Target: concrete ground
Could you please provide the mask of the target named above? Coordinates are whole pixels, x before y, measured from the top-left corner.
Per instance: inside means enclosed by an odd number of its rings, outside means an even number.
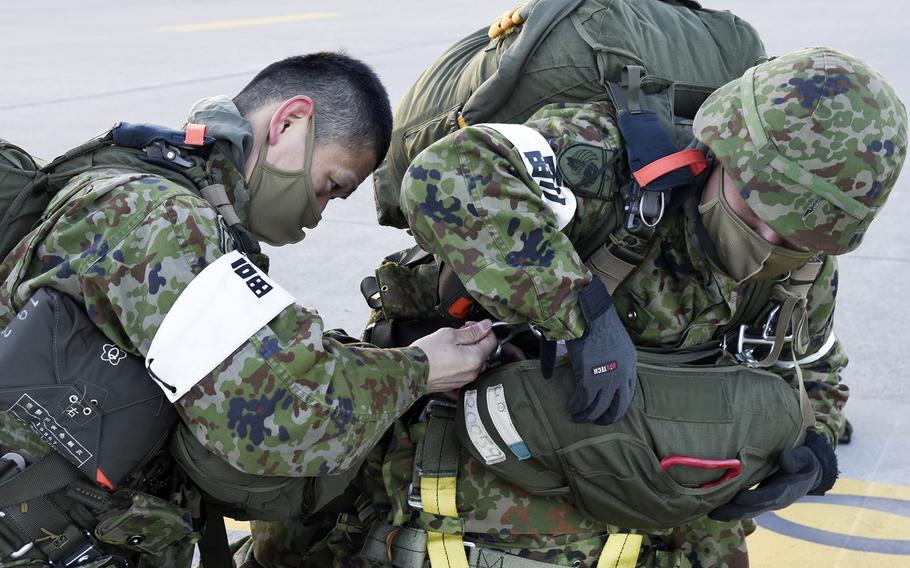
[[[162,0],[146,3],[48,1],[4,3],[0,27],[0,136],[48,159],[124,120],[180,126],[187,108],[201,96],[236,93],[262,66],[287,55],[339,47],[373,65],[386,83],[394,104],[421,70],[456,39],[488,23],[518,0],[464,0],[448,3],[405,0],[386,2],[312,0],[306,3],[281,0],[257,3],[216,0]],[[910,307],[903,295],[910,270],[910,238],[904,233],[910,213],[910,176],[905,174],[860,251],[842,258],[837,330],[853,358],[844,378],[853,389],[847,412],[857,430],[852,444],[839,449],[843,479],[837,486],[838,499],[799,504],[778,515],[761,519],[762,528],[750,541],[755,566],[910,566],[910,446],[902,434],[910,429],[910,382],[904,369]],[[367,313],[357,285],[387,253],[410,245],[406,233],[376,226],[369,181],[349,200],[332,204],[320,226],[303,243],[272,252],[274,277],[295,294],[301,304],[318,307],[328,326],[360,331]],[[849,51],[872,63],[890,79],[906,101],[910,101],[910,66],[903,48],[907,4],[900,0],[868,0],[864,2],[705,0],[710,7],[735,11],[759,29],[770,54],[781,54],[804,46],[825,44]]]

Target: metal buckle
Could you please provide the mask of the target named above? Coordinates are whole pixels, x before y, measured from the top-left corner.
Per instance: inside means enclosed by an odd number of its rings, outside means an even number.
[[[415,493],[413,481],[408,485],[407,498],[407,503],[410,507],[415,509],[422,510],[422,499],[419,494]]]
[[[0,457],[0,460],[7,460],[13,462],[17,469],[19,473],[23,472],[26,468],[26,463],[23,457],[19,454],[15,452],[9,452]]]
[[[420,414],[417,421],[420,422],[425,422],[434,408],[439,407],[457,408],[457,403],[448,399],[438,398],[430,398],[427,402]]]
[[[87,540],[82,544],[72,553],[62,560],[61,565],[66,568],[75,568],[96,560],[102,557],[104,554],[98,547],[97,541],[87,532],[82,532]]]
[[[738,335],[736,352],[732,353],[739,362],[753,368],[758,366],[759,360],[754,354],[756,349],[761,346],[772,346],[775,342],[775,336],[773,331],[776,326],[779,315],[781,309],[781,305],[777,304],[769,313],[762,327],[761,336],[748,335],[749,329],[749,325],[744,324],[740,326]],[[788,327],[787,334],[784,336],[783,343],[792,343],[793,336]],[[727,346],[726,336],[721,346],[726,350]]]
[[[639,216],[644,225],[649,228],[655,227],[662,219],[664,215],[666,207],[666,203],[665,192],[659,192],[660,202],[658,213],[654,214],[648,213],[653,220],[651,223],[645,217],[646,213],[645,212],[646,209],[651,209],[651,205],[650,201],[654,199],[653,194],[655,192],[644,192],[641,197],[639,204],[638,211]],[[650,203],[646,203],[646,197],[649,202]]]

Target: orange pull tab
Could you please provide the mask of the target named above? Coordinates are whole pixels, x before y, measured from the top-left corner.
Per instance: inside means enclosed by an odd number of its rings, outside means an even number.
[[[453,317],[460,319],[465,318],[468,314],[473,303],[471,299],[464,297],[459,297],[448,309],[448,314]]]
[[[96,481],[99,485],[108,489],[113,490],[115,486],[109,481],[100,468],[96,468]]]
[[[187,123],[185,131],[185,138],[184,142],[186,145],[197,146],[203,146],[205,137],[206,127],[205,125],[199,124]]]

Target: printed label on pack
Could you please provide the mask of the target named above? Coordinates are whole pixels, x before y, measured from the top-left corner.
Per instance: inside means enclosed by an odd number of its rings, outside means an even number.
[[[506,455],[490,436],[481,420],[478,405],[478,397],[476,388],[465,392],[464,401],[464,417],[466,429],[472,443],[487,465],[491,465],[505,461]]]
[[[520,461],[531,458],[529,449],[513,424],[506,399],[503,385],[488,387],[486,393],[488,410],[496,430],[512,452]]]
[[[572,191],[565,187],[556,165],[556,157],[548,142],[538,131],[524,125],[495,123],[477,124],[497,131],[511,142],[521,155],[528,174],[541,189],[544,203],[556,216],[558,229],[563,230],[572,220],[577,208],[576,198]]]
[[[190,282],[167,313],[153,340],[146,358],[146,367],[171,402],[175,402],[285,308],[295,302],[294,297],[257,268],[247,257],[235,250],[215,260]]]
[[[70,461],[80,467],[92,458],[93,454],[87,449],[40,404],[27,394],[23,394],[8,411],[22,422],[28,425],[49,445]]]

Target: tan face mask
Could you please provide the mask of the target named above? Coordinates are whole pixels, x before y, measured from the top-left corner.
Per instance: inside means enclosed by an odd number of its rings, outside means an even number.
[[[249,215],[251,232],[263,241],[275,246],[299,242],[306,236],[302,228],[313,229],[322,217],[316,198],[311,176],[311,167],[314,149],[315,127],[315,117],[311,116],[309,120],[306,142],[304,162],[302,169],[295,171],[282,170],[265,161],[269,145],[267,140],[263,142],[248,184],[251,194]]]
[[[708,202],[698,206],[705,229],[715,245],[718,255],[728,274],[738,282],[769,279],[786,274],[792,270],[801,266],[815,255],[811,252],[797,251],[770,243],[761,237],[739,217],[728,203],[722,185],[717,196]]]

